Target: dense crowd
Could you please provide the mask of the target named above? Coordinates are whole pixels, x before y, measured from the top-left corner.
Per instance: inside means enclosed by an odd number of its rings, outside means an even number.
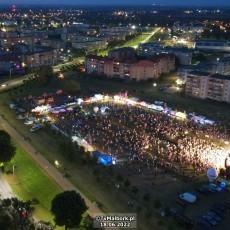
[[[75,135],[86,139],[91,144],[106,153],[110,153],[117,159],[125,159],[131,162],[142,162],[148,165],[157,161],[166,166],[171,167],[175,164],[191,167],[197,172],[204,171],[209,167],[213,167],[217,168],[224,167],[225,160],[228,154],[226,150],[213,142],[212,138],[221,141],[230,141],[230,135],[229,130],[224,126],[212,125],[200,125],[190,121],[175,119],[163,113],[155,112],[134,106],[117,104],[113,102],[107,102],[104,106],[108,107],[105,113],[97,112],[93,112],[95,106],[102,107],[95,103],[93,104],[84,105],[83,110],[79,109],[69,113],[58,115],[56,125],[67,134],[71,136]],[[85,115],[83,111],[91,110],[90,115]]]

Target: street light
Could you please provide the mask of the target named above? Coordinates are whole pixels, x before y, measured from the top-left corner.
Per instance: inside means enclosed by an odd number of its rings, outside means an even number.
[[[56,167],[59,168],[60,166],[59,162],[57,161],[59,160],[55,160],[55,162],[54,162]]]
[[[12,72],[13,69],[8,70],[10,71],[10,78],[11,80]]]
[[[157,85],[157,83],[153,83],[153,86],[156,87]]]

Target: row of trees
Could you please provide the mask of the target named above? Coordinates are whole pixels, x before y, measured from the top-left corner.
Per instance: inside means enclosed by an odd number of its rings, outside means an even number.
[[[83,219],[83,214],[87,211],[87,207],[84,200],[76,191],[66,191],[56,195],[52,201],[51,206],[51,212],[53,215],[55,224],[59,226],[64,226],[66,230],[69,229],[77,229],[81,230],[92,229],[92,225],[93,221],[91,217],[87,216]],[[1,201],[0,206],[0,230],[13,230],[11,229],[20,230],[50,229],[54,228],[48,223],[41,221],[45,225],[41,228],[39,228],[39,225],[33,221],[32,216],[34,209],[33,204],[30,200],[25,202],[22,201],[16,198],[9,198]]]

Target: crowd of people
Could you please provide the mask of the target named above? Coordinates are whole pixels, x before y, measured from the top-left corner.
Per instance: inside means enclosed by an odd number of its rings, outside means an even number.
[[[127,162],[141,162],[148,166],[157,162],[166,167],[174,167],[179,170],[178,165],[181,165],[193,168],[196,172],[205,171],[210,167],[219,168],[224,167],[224,163],[228,153],[226,149],[215,143],[212,139],[225,142],[230,140],[230,131],[224,126],[212,125],[200,125],[191,121],[175,119],[163,113],[155,112],[136,106],[131,106],[127,104],[119,104],[111,101],[104,104],[108,109],[103,113],[99,110],[96,114],[94,111],[95,106],[101,107],[101,105],[94,103],[83,105],[83,109],[78,108],[72,112],[60,115],[56,119],[56,125],[67,134],[71,137],[75,135],[85,139],[92,145],[106,153],[110,153],[116,160],[122,159]]]

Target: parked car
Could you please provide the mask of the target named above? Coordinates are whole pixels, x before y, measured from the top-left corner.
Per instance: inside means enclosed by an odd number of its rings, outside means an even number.
[[[34,123],[35,119],[34,117],[29,117],[29,119],[28,117],[24,123],[26,125],[32,125]]]
[[[209,186],[210,187],[215,190],[219,192],[222,190],[220,187],[213,183],[210,183]]]
[[[224,208],[220,206],[216,204],[217,205],[213,205],[213,209],[214,208],[225,214],[225,212],[226,214],[225,209],[222,209]]]
[[[37,124],[33,126],[30,130],[32,132],[34,132],[42,128],[42,125],[41,124]]]
[[[23,113],[27,112],[26,111],[26,110],[22,108],[18,108],[18,112]]]
[[[213,226],[216,226],[217,225],[217,221],[208,215],[205,215],[205,213],[202,217],[203,219]]]
[[[17,109],[17,105],[15,104],[10,104],[10,106],[9,104],[10,108],[16,110]]]
[[[185,201],[189,203],[195,203],[197,199],[196,196],[193,195],[193,194],[186,192],[182,194],[180,194],[180,198]]]
[[[183,214],[177,214],[174,218],[179,221],[183,224],[185,229],[190,229],[194,227],[195,223],[195,221],[188,216]]]
[[[229,209],[230,209],[230,203],[229,203],[225,201],[223,201],[219,202],[219,203]]]
[[[26,116],[23,114],[21,114],[17,116],[17,119],[23,120],[21,119],[26,119]]]
[[[201,187],[199,188],[198,188],[195,190],[203,195],[208,195],[210,193]]]
[[[176,204],[182,207],[186,207],[187,204],[183,201],[178,199],[176,202]]]
[[[219,203],[216,203],[214,206],[218,208],[222,211],[226,213],[227,211],[228,213],[228,208],[225,207]]]
[[[209,210],[217,214],[218,216],[223,217],[226,215],[221,211],[218,209],[214,207],[210,208]]]
[[[198,201],[200,198],[200,194],[199,196],[198,192],[194,191],[190,191],[189,193],[195,196]]]
[[[219,222],[223,219],[215,213],[211,211],[208,211],[206,214],[210,216],[216,220],[218,222]]]
[[[208,222],[201,218],[198,218],[196,221],[196,228],[194,229],[201,230],[211,230],[212,228],[210,224]]]
[[[215,193],[216,191],[212,188],[207,185],[200,186],[203,188],[203,189],[211,193]]]

